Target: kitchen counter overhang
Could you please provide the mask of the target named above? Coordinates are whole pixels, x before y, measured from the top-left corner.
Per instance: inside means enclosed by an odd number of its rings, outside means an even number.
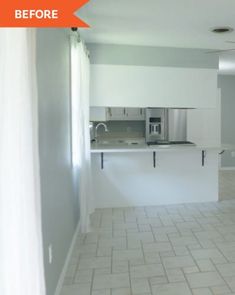
[[[91,153],[114,153],[137,152],[163,152],[192,151],[203,151],[201,150],[210,151],[217,151],[220,153],[224,151],[233,151],[235,150],[235,146],[233,145],[228,144],[218,145],[202,145],[204,144],[194,145],[181,144],[173,145],[153,145],[149,146],[146,144],[134,144],[136,145],[130,144],[106,144],[92,143],[91,146]]]

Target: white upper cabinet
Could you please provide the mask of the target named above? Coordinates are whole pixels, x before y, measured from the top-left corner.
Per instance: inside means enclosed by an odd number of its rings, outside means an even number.
[[[90,107],[90,121],[107,121],[108,117],[107,113],[107,109],[104,107]]]
[[[135,108],[115,107],[90,107],[90,121],[117,121],[122,120],[129,121],[127,120],[136,121],[141,121],[145,120],[145,109],[141,108]]]
[[[109,107],[107,110],[107,114],[108,120],[122,120],[124,119],[126,115],[125,108],[121,107],[117,107],[113,108]]]
[[[90,106],[130,107],[134,108],[149,107],[175,107],[198,108],[214,108],[216,105],[217,91],[217,70],[213,69],[186,68],[166,67],[125,66],[125,65],[91,65]]]
[[[145,109],[141,108],[125,108],[127,120],[145,120]]]
[[[134,121],[134,120],[138,121],[145,120],[145,109],[140,108],[136,108],[114,107],[111,107],[107,108],[107,120],[126,120],[126,121],[130,120]]]

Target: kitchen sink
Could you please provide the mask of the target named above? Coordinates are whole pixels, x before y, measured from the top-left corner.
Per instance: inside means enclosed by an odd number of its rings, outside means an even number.
[[[162,145],[157,145],[158,148],[168,148],[172,146],[169,144],[160,144]]]
[[[134,140],[128,139],[111,139],[109,140],[100,140],[97,142],[93,142],[97,145],[110,145],[114,146],[118,145],[116,146],[125,145],[123,146],[129,145],[127,146],[131,145],[135,146],[136,145],[144,144],[144,142],[141,142],[143,141],[132,139]]]

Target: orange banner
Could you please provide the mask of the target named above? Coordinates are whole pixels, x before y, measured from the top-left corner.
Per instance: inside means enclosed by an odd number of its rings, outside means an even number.
[[[75,13],[85,4],[90,0],[71,0],[67,1],[43,0],[5,0],[1,1],[0,14],[0,27],[89,27],[86,23],[76,16]]]

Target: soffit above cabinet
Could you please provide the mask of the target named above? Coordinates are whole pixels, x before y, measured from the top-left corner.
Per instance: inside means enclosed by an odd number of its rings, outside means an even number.
[[[216,106],[217,88],[217,70],[211,69],[186,68],[166,67],[123,66],[123,65],[91,65],[90,106],[101,106],[120,107],[124,105],[127,107],[177,107],[200,108],[212,108]]]

